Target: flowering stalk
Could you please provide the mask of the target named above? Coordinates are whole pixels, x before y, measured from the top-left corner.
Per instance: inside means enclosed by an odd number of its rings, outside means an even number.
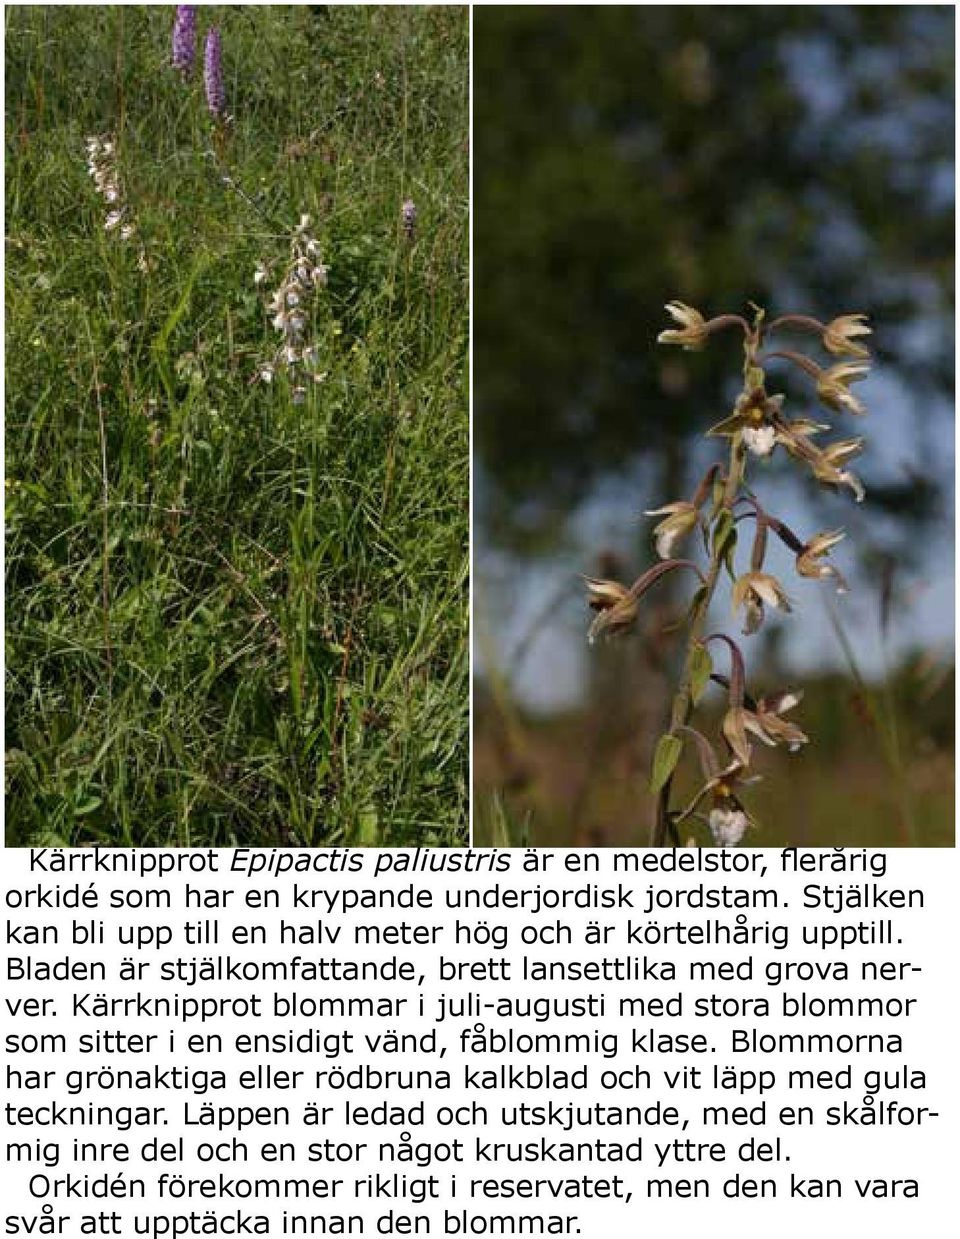
[[[800,693],[785,692],[757,700],[747,693],[744,659],[739,644],[724,633],[704,636],[707,617],[726,569],[732,583],[730,593],[733,611],[742,615],[744,635],[757,632],[771,607],[789,614],[793,607],[780,581],[764,569],[770,534],[774,535],[793,553],[798,577],[832,579],[839,593],[847,591],[844,577],[825,558],[844,535],[839,529],[800,539],[783,521],[768,512],[745,483],[749,457],[769,457],[779,446],[825,486],[850,489],[859,502],[864,496],[862,483],[843,466],[862,449],[863,439],[840,440],[821,448],[812,440],[830,426],[803,418],[788,420],[783,413],[784,397],[767,393],[765,363],[785,359],[814,382],[820,402],[837,413],[865,414],[863,403],[849,392],[849,384],[866,376],[869,353],[860,340],[870,332],[863,315],[843,315],[826,324],[806,315],[787,315],[766,324],[764,311],[756,307],[752,323],[737,315],[722,315],[710,320],[678,300],[665,307],[677,325],[659,334],[658,341],[692,350],[703,349],[714,334],[735,327],[743,336],[743,386],[730,415],[705,433],[730,439],[726,462],[712,465],[690,500],[677,500],[647,513],[665,518],[654,529],[655,546],[662,563],[647,571],[629,590],[617,581],[587,580],[590,605],[599,612],[589,635],[623,633],[634,625],[643,593],[669,568],[694,568],[701,582],[689,605],[681,676],[671,704],[668,725],[656,747],[650,784],[658,799],[649,841],[654,846],[677,845],[681,823],[700,814],[699,807],[709,796],[712,806],[705,820],[718,847],[738,844],[752,821],[737,791],[752,780],[752,737],[769,746],[784,745],[793,753],[809,739],[797,726],[781,716],[799,702]],[[726,762],[718,761],[711,741],[690,724],[697,705],[710,683],[719,684],[729,697],[718,737],[726,752]],[[857,360],[835,363],[825,370],[805,354],[789,350],[761,351],[772,333],[782,331],[815,332],[828,353]],[[704,782],[694,799],[682,810],[673,807],[674,776],[687,741],[696,747]],[[675,546],[698,527],[703,531],[709,561],[702,573],[692,561],[673,559]],[[738,526],[748,517],[755,522],[748,569],[736,572]],[[715,673],[709,648],[718,642],[729,647],[730,677]]]
[[[412,244],[416,238],[417,212],[417,207],[413,200],[408,198],[403,203],[401,209],[401,217],[404,233],[407,241]]]
[[[257,376],[261,382],[271,383],[278,370],[286,371],[292,385],[292,401],[299,405],[305,401],[307,392],[306,382],[322,383],[326,375],[317,371],[320,361],[319,347],[310,339],[311,312],[318,289],[326,285],[328,277],[328,267],[321,261],[319,244],[311,231],[311,217],[304,213],[292,232],[289,256],[278,285],[265,304],[273,327],[280,334],[281,342],[272,360],[261,363]],[[271,268],[264,262],[259,262],[254,274],[254,283],[262,289],[271,277]]]
[[[225,103],[225,93],[222,63],[222,47],[221,38],[218,28],[212,26],[208,33],[205,46],[204,69],[204,83],[206,99],[209,111],[216,121],[224,119]]]
[[[103,226],[105,231],[114,235],[123,243],[132,243],[138,251],[137,266],[141,272],[149,271],[150,264],[143,246],[139,241],[136,219],[125,200],[118,164],[116,139],[111,135],[93,135],[86,139],[87,169],[107,209]]]
[[[177,5],[172,35],[172,50],[171,63],[186,79],[193,70],[196,54],[196,37],[197,33],[196,6],[186,5]]]

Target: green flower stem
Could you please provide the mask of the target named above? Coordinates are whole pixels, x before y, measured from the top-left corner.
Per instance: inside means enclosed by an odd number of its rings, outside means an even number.
[[[687,725],[692,711],[691,689],[693,654],[703,635],[707,616],[723,566],[723,545],[711,545],[711,562],[702,589],[691,614],[682,676],[672,703],[669,734],[677,735],[679,728]],[[650,844],[655,847],[674,846],[680,841],[670,813],[670,806],[673,778],[671,773],[658,794],[656,817],[650,833]],[[729,462],[721,511],[731,511],[737,496],[742,478],[743,458],[742,433],[737,431],[732,438]]]

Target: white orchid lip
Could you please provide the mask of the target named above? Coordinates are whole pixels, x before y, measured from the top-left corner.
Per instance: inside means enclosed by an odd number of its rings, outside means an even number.
[[[756,427],[749,427],[743,430],[743,438],[748,448],[754,455],[762,458],[769,457],[775,448],[777,440],[776,429],[771,425]]]
[[[746,814],[742,809],[734,808],[718,808],[711,809],[709,816],[709,827],[718,847],[730,847],[738,845],[746,832],[749,822]]]

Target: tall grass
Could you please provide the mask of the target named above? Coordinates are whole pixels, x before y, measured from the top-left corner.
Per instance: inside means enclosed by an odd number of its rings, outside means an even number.
[[[168,64],[172,7],[15,7],[6,9],[7,326],[6,371],[7,841],[136,845],[329,844],[452,844],[465,842],[467,619],[467,19],[461,7],[236,7],[200,9],[201,29],[216,21],[223,34],[229,134],[215,143],[197,76],[186,86]],[[300,212],[309,212],[331,272],[312,323],[327,377],[297,406],[281,374],[271,386],[250,381],[276,342],[252,278],[258,259],[282,259]],[[151,268],[103,228],[103,208],[84,167],[86,135],[115,133],[123,182]],[[418,204],[417,239],[405,237],[399,207],[408,196]]]

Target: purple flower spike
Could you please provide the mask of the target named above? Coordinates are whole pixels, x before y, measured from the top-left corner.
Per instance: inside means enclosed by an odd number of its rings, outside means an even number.
[[[186,77],[191,73],[194,65],[196,45],[196,6],[177,5],[172,37],[172,65]]]
[[[207,104],[210,112],[214,117],[222,117],[225,106],[225,95],[223,78],[221,38],[217,28],[213,26],[208,33],[205,49],[204,79]]]

